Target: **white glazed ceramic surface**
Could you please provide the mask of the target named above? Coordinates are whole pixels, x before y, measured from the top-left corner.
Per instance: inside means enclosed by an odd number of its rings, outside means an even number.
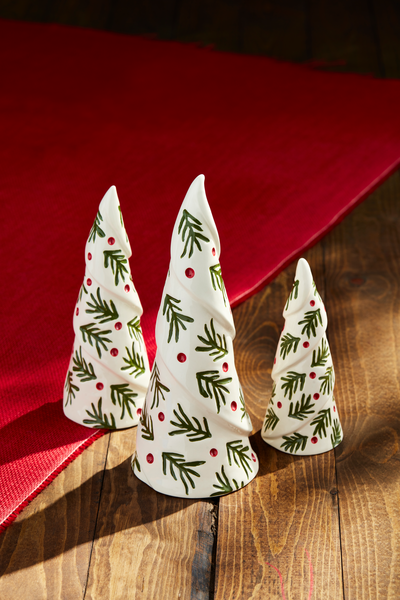
[[[198,498],[222,495],[241,488],[254,478],[258,470],[258,460],[250,445],[248,437],[252,429],[235,366],[232,342],[235,335],[234,323],[219,264],[220,246],[217,230],[204,191],[204,175],[195,179],[188,191],[177,218],[172,236],[170,269],[166,280],[156,325],[157,352],[142,416],[137,432],[137,451],[132,460],[133,471],[140,479],[159,492],[172,496]]]
[[[88,427],[117,429],[131,427],[138,423],[149,381],[150,370],[139,319],[143,310],[133,283],[128,259],[131,255],[131,249],[124,225],[116,189],[113,185],[103,197],[85,248],[86,272],[74,312],[73,323],[75,339],[64,388],[64,413],[70,419]]]
[[[295,281],[284,310],[285,325],[280,337],[272,371],[273,391],[267,409],[262,431],[262,438],[270,445],[284,452],[307,455],[319,454],[332,449],[342,441],[342,431],[333,393],[335,378],[331,354],[326,336],[327,317],[324,305],[314,283],[310,267],[305,259],[300,259],[297,266]]]

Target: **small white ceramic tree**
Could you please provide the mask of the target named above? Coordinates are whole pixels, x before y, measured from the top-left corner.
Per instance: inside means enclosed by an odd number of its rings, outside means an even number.
[[[232,341],[236,333],[219,263],[220,245],[217,230],[204,191],[204,176],[198,176],[190,187],[179,212],[172,235],[170,267],[166,281],[156,325],[157,352],[142,416],[137,432],[137,450],[132,460],[133,471],[139,478],[157,491],[173,496],[197,498],[222,495],[241,488],[254,478],[258,470],[257,458],[251,447],[248,437],[252,429],[235,366]]]
[[[280,337],[272,371],[273,391],[267,409],[262,431],[264,441],[283,452],[307,455],[319,454],[332,449],[342,441],[342,431],[333,392],[335,377],[329,345],[326,337],[327,319],[325,308],[316,288],[309,265],[305,259],[300,259],[298,263],[293,288],[289,296],[283,314],[286,323]]]
[[[133,283],[128,259],[131,255],[131,249],[124,225],[116,189],[113,185],[103,197],[86,245],[85,254],[86,272],[75,309],[73,321],[75,339],[64,388],[64,413],[70,419],[88,427],[118,429],[137,425],[149,382],[150,370],[140,323],[142,307]]]

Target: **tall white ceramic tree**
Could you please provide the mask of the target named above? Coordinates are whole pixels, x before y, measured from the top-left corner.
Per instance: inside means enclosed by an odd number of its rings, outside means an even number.
[[[241,488],[254,478],[258,469],[258,461],[249,441],[252,426],[246,410],[242,391],[236,370],[232,342],[236,332],[221,272],[219,236],[207,200],[204,188],[204,175],[195,179],[188,191],[178,215],[172,235],[170,268],[166,280],[156,325],[157,351],[143,413],[137,432],[137,450],[132,460],[134,472],[140,479],[159,492],[180,497],[203,497],[223,495]]]
[[[64,388],[64,413],[70,419],[88,427],[118,429],[137,425],[149,382],[150,370],[140,323],[142,307],[133,283],[128,260],[132,253],[124,225],[116,189],[113,185],[103,197],[87,241],[85,252],[86,271],[75,309],[73,321],[75,339]]]
[[[284,452],[308,455],[320,454],[332,449],[342,441],[342,430],[333,393],[335,377],[331,354],[326,335],[327,319],[325,308],[314,282],[310,267],[305,259],[300,259],[298,263],[293,287],[284,309],[285,325],[280,337],[272,371],[273,391],[267,409],[262,431],[262,437],[267,443]]]

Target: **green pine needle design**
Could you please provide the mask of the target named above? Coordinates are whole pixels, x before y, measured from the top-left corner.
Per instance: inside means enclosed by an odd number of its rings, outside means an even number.
[[[199,352],[208,352],[213,359],[214,362],[222,358],[227,354],[228,354],[226,338],[224,334],[222,336],[215,331],[213,319],[213,317],[210,322],[210,331],[206,323],[204,327],[206,338],[199,335],[197,336],[200,341],[205,345],[203,346],[198,346],[194,349]]]
[[[124,223],[123,219],[122,212],[120,205],[118,207],[120,219],[121,227],[124,227]]]
[[[232,492],[232,491],[240,489],[244,487],[244,482],[242,481],[240,487],[236,480],[232,478],[233,487],[228,478],[224,470],[224,466],[222,466],[221,471],[221,476],[217,471],[216,476],[218,484],[213,484],[213,487],[217,489],[218,491],[211,494],[210,497],[224,495]]]
[[[246,410],[243,393],[243,392],[240,386],[239,391],[239,400],[241,405],[240,409],[242,413],[243,413],[241,417],[241,422],[246,416],[249,420],[249,416]]]
[[[317,296],[320,301],[322,302],[322,300],[320,294],[319,294],[314,280],[312,283],[314,291],[314,296]]]
[[[334,419],[333,427],[332,429],[331,438],[332,448],[334,448],[341,443],[342,439],[342,433],[340,424],[338,419]]]
[[[182,310],[178,305],[181,301],[167,294],[166,295],[164,300],[163,309],[163,315],[165,315],[168,323],[169,323],[169,333],[167,342],[169,343],[175,330],[175,342],[179,342],[179,327],[182,327],[183,331],[187,329],[185,322],[190,323],[194,322],[194,319],[188,316],[181,314]]]
[[[221,400],[224,405],[226,404],[225,393],[230,394],[229,389],[225,386],[232,381],[232,377],[224,378],[220,378],[218,370],[210,370],[196,373],[199,391],[204,398],[215,398],[218,414],[220,412]]]
[[[136,404],[134,400],[138,395],[130,388],[128,383],[124,383],[122,384],[118,384],[110,385],[111,395],[111,400],[114,406],[118,403],[122,410],[120,418],[122,420],[125,414],[125,409],[132,420],[134,418],[131,410],[131,405],[136,408]]]
[[[130,375],[134,375],[136,378],[141,375],[145,372],[144,358],[138,353],[140,352],[135,352],[135,342],[133,342],[131,351],[126,347],[127,354],[127,358],[123,357],[123,361],[127,364],[120,369],[123,371],[128,371]]]
[[[186,434],[190,442],[202,441],[203,440],[212,437],[209,427],[207,419],[203,416],[203,428],[200,422],[196,417],[192,417],[194,425],[184,411],[181,405],[177,404],[180,415],[175,409],[173,412],[177,421],[170,421],[171,425],[178,428],[168,433],[170,436]]]
[[[285,305],[285,310],[287,310],[290,302],[294,296],[295,301],[298,297],[299,280],[296,280],[293,285],[293,287],[287,300],[286,307]]]
[[[107,343],[111,343],[111,340],[105,336],[112,332],[108,330],[101,331],[96,323],[88,323],[90,324],[80,326],[80,330],[82,334],[83,343],[84,342],[88,341],[93,348],[93,343],[94,341],[98,355],[100,359],[102,356],[101,348],[108,352]]]
[[[84,285],[83,283],[80,289],[79,296],[79,301],[83,300],[82,299],[83,294],[84,292],[87,296],[88,293]]]
[[[67,397],[65,405],[67,407],[68,403],[72,404],[72,398],[76,399],[75,398],[75,392],[79,391],[79,387],[72,383],[72,379],[73,375],[71,371],[68,371],[65,383],[65,388],[67,391]]]
[[[295,405],[291,403],[288,416],[295,419],[302,421],[307,418],[307,416],[314,413],[313,406],[314,408],[315,404],[311,404],[311,393],[306,400],[304,392],[300,401],[297,401]]]
[[[128,261],[121,249],[117,249],[115,250],[104,250],[104,267],[107,268],[111,265],[112,272],[114,275],[115,285],[118,286],[120,277],[125,283],[125,274],[128,274],[128,268],[124,265],[128,265]]]
[[[301,338],[292,336],[289,332],[282,337],[280,345],[280,355],[284,360],[293,348],[293,353],[296,352]]]
[[[101,229],[100,222],[103,221],[102,215],[101,215],[100,211],[98,211],[89,235],[88,241],[91,242],[91,241],[95,242],[97,234],[100,238],[105,238],[105,232]]]
[[[304,451],[308,440],[308,436],[303,436],[299,433],[295,433],[291,436],[283,436],[284,441],[280,447],[283,447],[285,451],[289,451],[291,453],[295,453],[301,448],[302,451]]]
[[[87,302],[87,306],[91,308],[85,310],[86,313],[91,314],[96,314],[93,318],[98,320],[100,324],[115,320],[119,317],[119,315],[112,299],[111,298],[109,304],[105,301],[103,301],[101,297],[100,286],[97,289],[97,298],[91,293],[90,295],[92,302]]]
[[[155,404],[157,409],[159,406],[160,396],[164,402],[165,400],[164,392],[170,392],[170,389],[168,387],[161,383],[160,378],[159,370],[156,362],[154,362],[153,369],[151,374],[150,383],[150,391],[153,391],[153,399],[151,407],[152,410]]]
[[[313,433],[314,436],[318,435],[321,439],[322,435],[325,437],[327,436],[326,427],[331,424],[331,415],[330,408],[320,410],[311,423],[311,426],[315,426]]]
[[[267,412],[264,423],[265,424],[264,431],[266,431],[269,429],[274,430],[276,426],[280,419],[279,418],[275,413],[272,407],[269,407],[267,411]]]
[[[313,356],[312,360],[311,367],[325,366],[329,355],[329,351],[328,346],[324,338],[321,339],[321,345],[318,349],[313,351]]]
[[[116,430],[116,424],[114,416],[111,412],[110,415],[110,421],[106,414],[103,415],[102,408],[102,398],[100,398],[98,402],[97,411],[95,405],[91,402],[92,413],[86,409],[86,412],[91,419],[84,419],[83,423],[90,425],[97,429],[109,429]]]
[[[140,473],[141,471],[141,469],[137,454],[137,452],[135,452],[135,453],[132,460],[132,468],[136,468]]]
[[[210,241],[207,237],[203,235],[202,223],[185,209],[184,208],[178,229],[178,234],[182,233],[182,242],[185,242],[183,253],[181,254],[181,258],[185,256],[190,243],[188,258],[192,257],[195,244],[200,252],[202,249],[199,240],[206,242]]]
[[[167,461],[170,465],[170,473],[174,480],[177,481],[177,477],[175,471],[176,468],[178,472],[185,489],[186,495],[189,495],[189,489],[188,482],[193,489],[195,489],[195,484],[192,477],[200,477],[199,473],[192,468],[203,465],[207,461],[198,461],[186,462],[183,454],[171,452],[162,452],[163,467],[163,472],[165,476],[167,473]]]
[[[292,400],[292,397],[296,392],[300,385],[300,391],[302,391],[304,387],[305,383],[306,375],[305,373],[301,374],[293,371],[288,371],[287,376],[280,379],[285,382],[280,389],[284,390],[284,396],[286,397],[287,393],[289,393],[289,400]]]
[[[135,317],[128,322],[127,321],[127,325],[130,336],[132,339],[136,339],[139,343],[140,345],[143,341],[143,335],[141,327],[140,319],[139,317]]]
[[[321,380],[320,393],[325,394],[330,394],[333,389],[334,379],[334,375],[333,366],[329,366],[326,370],[325,374],[317,379]]]
[[[140,421],[141,423],[141,436],[142,438],[150,441],[154,441],[154,437],[153,422],[151,415],[148,415],[146,408],[146,403],[143,408],[143,412],[142,412]]]
[[[212,285],[216,292],[217,288],[221,291],[223,296],[224,304],[226,306],[227,295],[226,292],[225,285],[223,280],[221,271],[221,267],[219,263],[209,268],[210,272]]]
[[[85,382],[97,379],[96,374],[95,376],[93,365],[85,360],[82,355],[82,347],[79,348],[79,354],[77,350],[73,359],[74,367],[73,365],[73,370],[77,375],[81,382]]]
[[[241,439],[226,443],[228,461],[230,466],[232,466],[232,458],[236,465],[244,469],[246,475],[249,479],[249,473],[252,472],[251,461],[251,457],[245,453],[249,451],[249,446],[244,446]]]
[[[277,383],[273,382],[272,391],[270,401],[270,405],[274,405],[274,403],[273,399],[276,395],[276,384]]]
[[[297,324],[301,325],[305,325],[304,326],[301,332],[302,334],[306,333],[309,340],[312,332],[312,336],[316,337],[316,329],[319,323],[322,327],[322,320],[321,316],[320,309],[308,311],[304,314],[304,319]]]

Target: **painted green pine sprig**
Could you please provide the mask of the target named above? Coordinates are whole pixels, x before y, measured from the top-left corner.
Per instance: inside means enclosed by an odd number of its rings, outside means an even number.
[[[114,415],[110,411],[110,418],[105,414],[103,414],[102,407],[102,398],[100,397],[96,408],[94,404],[95,403],[91,403],[92,413],[87,409],[86,412],[90,419],[84,419],[83,423],[91,426],[97,429],[109,429],[116,430],[116,423]]]
[[[150,389],[153,393],[152,403],[150,408],[153,409],[155,405],[157,409],[161,398],[165,402],[165,393],[169,393],[170,389],[160,381],[160,373],[156,362],[154,362],[153,368],[150,379]]]
[[[72,404],[72,398],[76,399],[75,398],[75,392],[79,392],[79,387],[74,384],[72,380],[74,374],[70,371],[68,371],[65,383],[65,388],[67,392],[67,397],[65,405],[66,407],[68,403]]]
[[[104,250],[104,267],[106,268],[110,267],[114,276],[114,280],[115,286],[118,286],[121,277],[123,282],[125,282],[125,275],[130,274],[127,267],[128,261],[121,249],[115,249],[113,250]]]
[[[84,325],[80,326],[80,330],[82,335],[83,342],[88,342],[92,347],[95,346],[100,359],[102,356],[102,348],[104,351],[108,351],[107,343],[111,343],[111,340],[106,336],[111,333],[111,330],[102,330],[98,327],[96,323],[91,323]]]
[[[186,460],[183,454],[174,452],[162,452],[163,475],[167,475],[167,466],[169,463],[169,470],[170,474],[175,481],[177,481],[177,476],[176,471],[177,471],[182,482],[183,483],[186,495],[189,495],[189,484],[193,490],[195,487],[194,477],[199,478],[200,474],[194,469],[204,464],[207,461],[186,461]]]
[[[180,328],[186,331],[187,327],[185,323],[192,323],[195,321],[192,317],[182,314],[182,308],[178,306],[181,302],[181,300],[175,298],[166,293],[163,306],[163,314],[169,324],[169,332],[167,341],[169,344],[174,333],[175,342],[179,342]]]
[[[97,378],[92,363],[86,361],[82,354],[82,348],[80,345],[79,350],[75,350],[75,354],[73,357],[73,372],[75,373],[82,383],[98,379]]]
[[[188,258],[192,258],[195,246],[200,251],[202,251],[200,241],[207,243],[210,241],[204,234],[201,221],[192,215],[184,208],[178,228],[178,234],[182,234],[182,242],[184,242],[184,248],[180,258],[185,256],[188,250]]]
[[[87,301],[88,308],[84,311],[88,314],[94,314],[93,318],[97,320],[101,324],[118,319],[119,318],[119,314],[112,299],[109,300],[109,304],[106,300],[102,300],[100,287],[98,286],[96,296],[92,293],[90,294],[91,302]]]
[[[243,480],[239,486],[238,482],[233,478],[231,483],[228,477],[225,472],[223,464],[221,468],[221,473],[215,472],[217,483],[212,485],[217,491],[211,494],[210,497],[225,495],[234,491],[236,491],[244,487],[244,483]]]
[[[238,467],[243,468],[248,479],[249,477],[249,473],[252,472],[251,463],[251,458],[249,454],[249,445],[244,445],[240,439],[229,442],[226,444],[228,461],[230,466],[232,466],[232,459]]]
[[[209,268],[211,279],[212,286],[215,291],[220,290],[222,294],[224,303],[225,307],[227,300],[227,295],[225,286],[224,281],[222,276],[221,267],[219,263],[217,263]]]
[[[226,337],[224,334],[220,334],[215,331],[214,322],[213,317],[210,322],[209,329],[207,324],[204,325],[205,337],[199,335],[197,336],[200,342],[205,345],[196,347],[194,351],[201,352],[207,352],[212,357],[214,362],[221,359],[227,355],[228,353]]]
[[[114,384],[110,385],[111,399],[114,406],[118,404],[121,409],[121,414],[120,419],[123,420],[126,411],[131,419],[133,419],[132,408],[136,408],[136,404],[134,399],[139,395],[131,389],[128,383],[124,383],[120,384]]]
[[[212,437],[209,427],[207,418],[203,417],[203,427],[197,418],[193,416],[194,417],[189,418],[180,404],[177,403],[178,411],[174,409],[173,411],[176,421],[170,421],[170,425],[177,428],[169,432],[170,436],[180,435],[182,434],[186,435],[190,442],[196,442]]]
[[[232,382],[232,377],[225,377],[227,378],[220,377],[220,374],[218,370],[210,370],[196,373],[196,378],[197,378],[199,393],[205,398],[214,398],[217,409],[217,414],[220,412],[221,404],[226,405],[225,395],[230,393],[229,389],[225,386]]]
[[[143,356],[138,353],[140,352],[135,352],[135,342],[133,342],[131,350],[127,347],[125,347],[127,353],[127,357],[123,357],[123,361],[126,363],[125,366],[121,367],[121,371],[128,371],[128,373],[136,378],[141,375],[145,374],[145,367],[144,360]]]

